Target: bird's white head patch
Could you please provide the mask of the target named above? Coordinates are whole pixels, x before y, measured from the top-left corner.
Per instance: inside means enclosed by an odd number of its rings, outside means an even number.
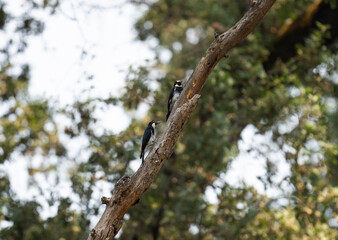
[[[180,86],[181,88],[182,84],[182,81],[177,80],[175,83],[175,86]]]

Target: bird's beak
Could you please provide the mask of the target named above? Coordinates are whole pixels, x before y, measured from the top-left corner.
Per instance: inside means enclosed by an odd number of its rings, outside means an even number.
[[[157,125],[161,123],[161,121],[156,121],[155,124]]]

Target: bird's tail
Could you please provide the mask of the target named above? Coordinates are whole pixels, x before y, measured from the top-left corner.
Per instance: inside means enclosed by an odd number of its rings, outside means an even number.
[[[140,155],[140,159],[142,159],[142,164],[144,161],[144,152],[142,151]]]
[[[168,111],[167,115],[166,116],[166,121],[167,121],[170,115],[171,111]]]

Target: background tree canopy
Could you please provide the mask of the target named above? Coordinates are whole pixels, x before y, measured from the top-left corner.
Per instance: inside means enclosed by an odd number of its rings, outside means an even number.
[[[175,153],[165,165],[155,182],[127,215],[119,239],[337,239],[338,155],[338,110],[337,106],[338,77],[337,73],[338,27],[338,6],[335,0],[281,0],[276,2],[261,24],[214,69],[203,90],[199,103],[176,146]],[[245,1],[205,0],[152,0],[129,1],[146,9],[135,25],[140,40],[157,42],[153,50],[156,54],[156,61],[139,68],[130,68],[122,95],[105,98],[91,98],[75,102],[60,109],[48,99],[34,99],[28,93],[31,63],[13,64],[13,60],[27,49],[27,39],[44,31],[44,24],[33,12],[37,10],[53,15],[64,2],[60,1],[26,1],[30,8],[18,16],[11,15],[6,9],[6,1],[0,1],[0,32],[2,37],[14,26],[14,33],[6,38],[0,52],[0,117],[0,220],[3,225],[0,232],[0,239],[83,239],[89,234],[91,217],[99,215],[100,200],[93,197],[102,182],[115,183],[121,176],[132,174],[131,162],[139,157],[140,139],[149,119],[165,119],[167,96],[174,80],[188,77],[213,40],[214,30],[224,32],[243,16],[250,5]],[[270,141],[245,146],[253,160],[264,159],[266,171],[259,179],[267,191],[263,193],[246,184],[232,185],[223,178],[238,155],[243,130],[249,127],[255,131],[254,139],[267,135]],[[55,216],[44,218],[41,213],[43,207],[37,198],[28,201],[20,199],[11,188],[8,174],[3,166],[18,157],[27,164],[31,185],[49,205],[57,209]],[[150,108],[145,119],[133,119],[125,130],[117,134],[107,130],[96,132],[94,112],[98,107],[121,106],[127,111],[138,110],[142,104],[149,104]],[[67,141],[84,139],[87,143],[81,150],[82,156],[73,156]],[[66,178],[73,192],[66,196],[54,191]],[[205,192],[215,190],[216,198],[212,203],[206,199]],[[278,177],[283,162],[287,173],[283,178]],[[57,123],[57,117],[68,123],[62,128]],[[50,184],[47,192],[41,184],[45,181]],[[79,204],[74,208],[74,198],[79,199]]]

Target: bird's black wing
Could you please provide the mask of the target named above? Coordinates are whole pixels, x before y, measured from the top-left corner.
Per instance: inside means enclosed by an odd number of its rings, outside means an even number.
[[[176,87],[173,87],[170,92],[168,99],[168,113],[170,111],[172,100],[174,93],[174,88]]]
[[[151,135],[152,129],[148,127],[147,127],[144,133],[142,140],[141,153],[140,158],[142,158],[144,154],[144,151],[151,137]]]
[[[167,121],[169,117],[169,114],[170,116],[172,105],[171,107],[172,103],[172,99],[174,95],[174,88],[176,87],[173,87],[170,92],[168,99],[168,111],[166,117]]]

